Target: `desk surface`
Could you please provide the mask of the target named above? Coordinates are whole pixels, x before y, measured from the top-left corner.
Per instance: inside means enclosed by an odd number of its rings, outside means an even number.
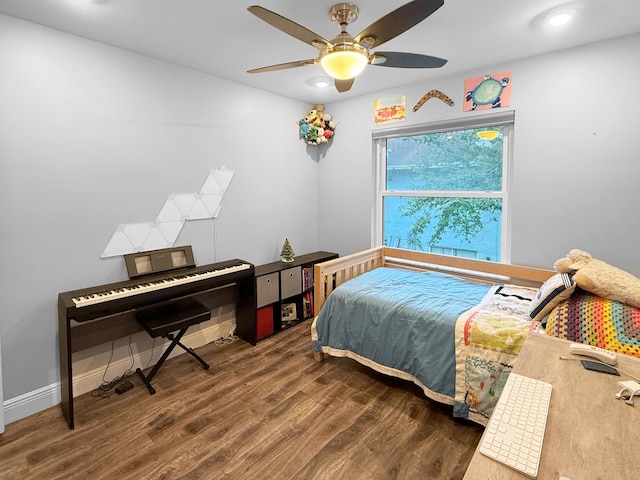
[[[620,389],[617,385],[617,381],[632,380],[623,371],[640,378],[640,359],[618,354],[618,368],[621,372],[620,377],[585,370],[578,360],[561,360],[559,356],[572,357],[568,351],[569,341],[538,334],[530,334],[514,366],[513,372],[552,383],[553,387],[538,476],[539,480],[557,480],[562,476],[572,480],[639,478],[638,455],[640,448],[640,397],[636,397],[635,405],[631,406],[614,397]],[[463,480],[520,480],[527,477],[483,455],[476,450]]]

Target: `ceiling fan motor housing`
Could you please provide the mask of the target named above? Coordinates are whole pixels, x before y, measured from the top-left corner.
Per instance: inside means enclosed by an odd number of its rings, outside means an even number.
[[[341,3],[333,6],[329,11],[331,21],[339,25],[345,25],[350,23],[356,20],[358,13],[358,8],[356,5],[349,3]]]

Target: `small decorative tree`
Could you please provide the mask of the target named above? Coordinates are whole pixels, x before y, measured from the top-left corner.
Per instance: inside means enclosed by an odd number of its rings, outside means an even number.
[[[289,242],[288,238],[286,238],[284,243],[280,254],[282,258],[282,261],[285,262],[289,263],[294,261],[294,256],[295,254]]]

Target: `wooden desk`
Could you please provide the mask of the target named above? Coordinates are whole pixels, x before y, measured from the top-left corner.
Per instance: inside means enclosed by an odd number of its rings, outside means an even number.
[[[635,405],[631,406],[614,396],[620,390],[617,381],[632,380],[622,372],[620,377],[585,370],[578,360],[559,360],[560,356],[572,357],[568,352],[569,341],[538,334],[530,334],[514,366],[514,372],[551,383],[553,387],[538,476],[539,480],[557,480],[562,476],[575,480],[640,478],[638,457],[640,434],[640,398],[636,396]],[[519,480],[527,477],[483,455],[476,449],[463,480]],[[640,378],[640,359],[618,354],[618,368]]]

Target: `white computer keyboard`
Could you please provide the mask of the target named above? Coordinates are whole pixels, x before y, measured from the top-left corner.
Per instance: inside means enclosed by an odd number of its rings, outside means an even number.
[[[552,384],[517,374],[511,373],[491,416],[480,444],[479,451],[483,454],[516,470],[532,478],[537,477],[551,395]]]

